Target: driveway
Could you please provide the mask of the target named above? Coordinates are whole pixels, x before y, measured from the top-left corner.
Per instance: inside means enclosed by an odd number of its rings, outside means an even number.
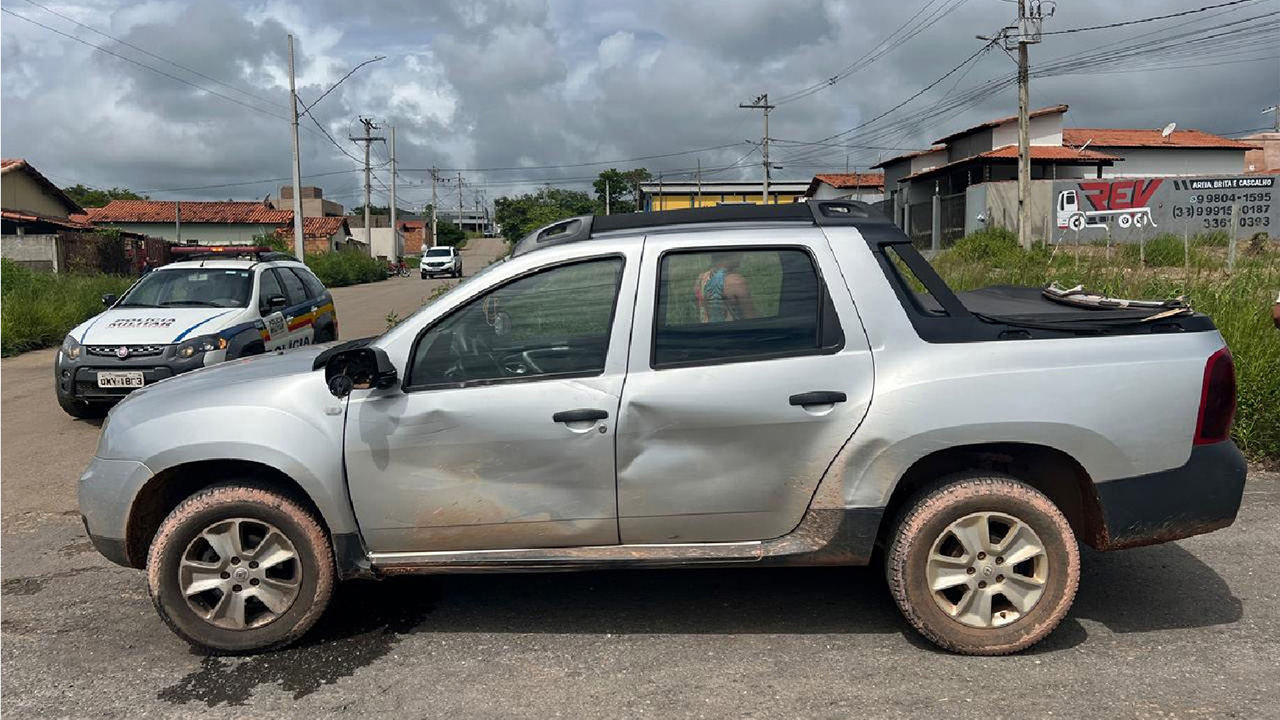
[[[0,600],[3,604],[0,707],[6,717],[320,717],[329,715],[419,717],[909,717],[1262,717],[1280,708],[1280,591],[1274,568],[1280,553],[1280,475],[1253,472],[1239,521],[1226,530],[1182,542],[1109,554],[1084,553],[1081,593],[1062,627],[1031,652],[1008,658],[965,658],[942,654],[918,639],[898,616],[878,571],[864,568],[645,571],[406,578],[341,586],[329,613],[299,647],[247,658],[201,657],[169,632],[152,611],[142,573],[110,565],[91,549],[75,509],[75,481],[94,450],[98,427],[63,415],[53,400],[50,351],[3,360],[0,420],[3,424]],[[335,291],[343,338],[382,331],[388,311],[406,317],[438,283],[412,277]],[[493,251],[480,241],[467,254]],[[466,259],[469,273],[486,264]]]

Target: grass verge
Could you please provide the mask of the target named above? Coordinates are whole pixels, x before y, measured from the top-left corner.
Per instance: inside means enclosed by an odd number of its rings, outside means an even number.
[[[105,293],[120,294],[132,284],[133,278],[100,274],[84,275],[35,272],[9,259],[4,259],[0,268],[0,354],[6,357],[31,350],[59,345],[70,330],[85,320],[103,311],[101,298]]]

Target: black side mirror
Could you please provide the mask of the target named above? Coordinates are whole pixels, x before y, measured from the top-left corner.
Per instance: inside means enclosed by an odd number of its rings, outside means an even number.
[[[108,294],[102,295],[101,300],[104,306],[110,307],[114,305],[118,300],[118,296],[109,292]]]
[[[286,296],[279,294],[270,295],[266,300],[266,306],[269,311],[273,311],[287,306],[288,302]]]
[[[331,394],[339,398],[346,397],[354,389],[387,388],[395,386],[398,381],[398,373],[383,349],[371,347],[359,347],[337,352],[329,356],[325,364],[325,379]]]

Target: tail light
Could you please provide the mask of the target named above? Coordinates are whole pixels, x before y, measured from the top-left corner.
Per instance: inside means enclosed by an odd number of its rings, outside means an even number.
[[[1208,357],[1204,372],[1201,398],[1194,441],[1195,445],[1212,444],[1228,439],[1236,410],[1236,382],[1233,358],[1228,348],[1224,347]]]

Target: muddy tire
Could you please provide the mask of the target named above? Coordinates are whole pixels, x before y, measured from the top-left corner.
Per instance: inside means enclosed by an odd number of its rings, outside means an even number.
[[[1077,542],[1064,516],[1045,495],[1011,477],[990,473],[965,473],[949,476],[914,500],[901,515],[885,559],[888,585],[903,615],[920,634],[943,649],[967,655],[1001,655],[1021,651],[1047,636],[1065,617],[1073,601],[1079,581],[1079,554]]]
[[[175,633],[193,645],[212,654],[246,654],[279,648],[294,642],[309,630],[324,612],[332,594],[335,576],[332,546],[320,523],[297,502],[273,491],[249,484],[226,484],[206,489],[185,500],[163,521],[151,545],[147,565],[149,593],[159,615]]]

